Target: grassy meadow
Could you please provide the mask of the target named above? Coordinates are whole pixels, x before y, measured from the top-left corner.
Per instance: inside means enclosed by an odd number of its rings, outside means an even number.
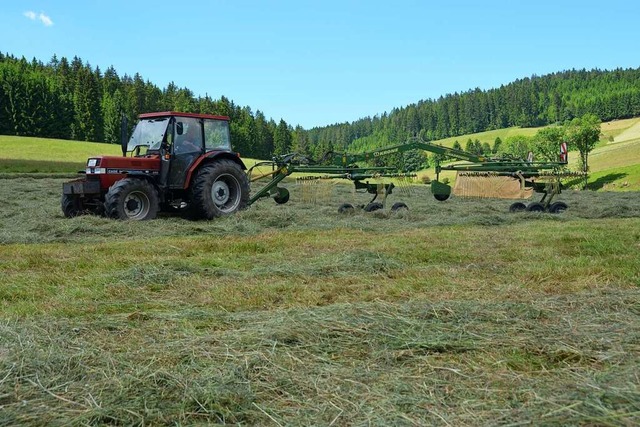
[[[457,199],[437,203],[424,185],[393,194],[390,202],[405,200],[411,210],[401,213],[356,211],[354,215],[338,215],[336,206],[345,201],[366,204],[368,197],[342,185],[330,185],[323,200],[305,203],[306,186],[290,181],[291,201],[282,206],[265,199],[236,215],[209,222],[193,222],[171,216],[137,224],[90,216],[64,219],[58,205],[62,179],[20,177],[0,180],[0,425],[103,425],[214,424],[275,425],[521,425],[635,425],[640,418],[640,304],[640,198],[633,192],[566,192],[562,196],[571,209],[560,215],[506,213],[510,201]]]
[[[74,173],[85,168],[87,158],[99,155],[121,155],[120,145],[94,143],[88,142],[0,135],[0,173]]]
[[[338,214],[337,207],[343,201],[363,205],[371,198],[335,181],[285,181],[292,198],[283,206],[266,199],[235,215],[212,221],[196,222],[166,215],[149,222],[124,222],[93,216],[64,219],[59,205],[64,174],[81,169],[87,156],[119,153],[119,147],[101,144],[47,141],[51,158],[42,158],[42,140],[27,150],[30,139],[0,136],[0,314],[0,426],[19,425],[397,425],[420,426],[538,425],[633,426],[640,424],[640,193],[640,166],[636,119],[603,126],[603,141],[593,153],[589,191],[565,191],[558,197],[570,206],[563,214],[507,213],[511,201],[455,198],[437,203],[425,184],[396,189],[387,202],[406,201],[410,211]]]

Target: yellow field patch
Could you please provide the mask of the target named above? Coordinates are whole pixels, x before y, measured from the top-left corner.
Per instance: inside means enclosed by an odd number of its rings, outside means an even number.
[[[614,137],[614,143],[617,143],[636,139],[640,139],[640,122],[636,119],[632,119],[637,122],[631,126],[627,128],[620,134]]]

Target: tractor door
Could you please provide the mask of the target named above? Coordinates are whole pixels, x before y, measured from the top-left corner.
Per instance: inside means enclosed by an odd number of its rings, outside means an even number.
[[[169,178],[168,183],[170,189],[182,189],[184,186],[186,175],[191,166],[198,157],[203,154],[204,150],[202,131],[202,121],[196,118],[182,117],[176,117],[175,126],[175,136],[172,150],[171,163],[169,171]]]
[[[169,126],[166,132],[164,140],[160,147],[160,160],[161,158],[160,169],[159,182],[160,186],[164,189],[168,188],[169,182],[168,184],[171,161],[171,156],[174,138],[175,121],[172,117]]]

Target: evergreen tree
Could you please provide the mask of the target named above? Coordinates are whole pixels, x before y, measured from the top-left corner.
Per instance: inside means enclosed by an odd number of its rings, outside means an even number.
[[[99,87],[95,76],[88,66],[80,68],[77,72],[77,77],[76,84],[73,95],[74,111],[74,121],[72,125],[72,137],[77,140],[92,141],[102,141],[102,132],[103,128],[101,112],[101,97]]]
[[[299,124],[295,129],[292,136],[292,151],[302,155],[307,156],[311,155],[309,142],[307,134]]]
[[[482,155],[483,153],[483,147],[481,142],[476,138],[473,143],[473,148],[472,152],[477,155]]]
[[[25,83],[24,75],[19,64],[11,62],[5,62],[0,65],[0,83],[2,104],[0,104],[0,108],[3,114],[2,121],[3,128],[12,134],[17,135],[22,135],[21,118],[21,112],[23,100],[25,93],[24,87]]]
[[[469,153],[474,153],[474,143],[472,139],[470,138],[469,138],[466,143],[464,151],[465,151]]]
[[[104,127],[104,142],[116,144],[120,144],[121,132],[121,118],[125,111],[124,104],[124,98],[120,90],[116,89],[113,95],[106,92],[103,94],[102,105],[102,111]]]
[[[494,140],[494,144],[491,151],[493,155],[499,153],[501,148],[502,142],[501,138],[499,136]]]
[[[271,127],[262,112],[258,110],[255,115],[255,119],[256,137],[257,147],[255,151],[255,156],[262,159],[270,159],[274,150],[274,135]]]
[[[286,122],[282,119],[281,119],[275,131],[274,136],[274,155],[282,155],[291,152],[292,140],[292,136],[288,126]]]

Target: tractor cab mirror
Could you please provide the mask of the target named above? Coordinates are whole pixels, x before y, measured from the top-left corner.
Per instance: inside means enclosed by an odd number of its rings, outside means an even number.
[[[176,134],[178,135],[182,135],[184,131],[184,127],[182,122],[177,122],[176,125]]]

